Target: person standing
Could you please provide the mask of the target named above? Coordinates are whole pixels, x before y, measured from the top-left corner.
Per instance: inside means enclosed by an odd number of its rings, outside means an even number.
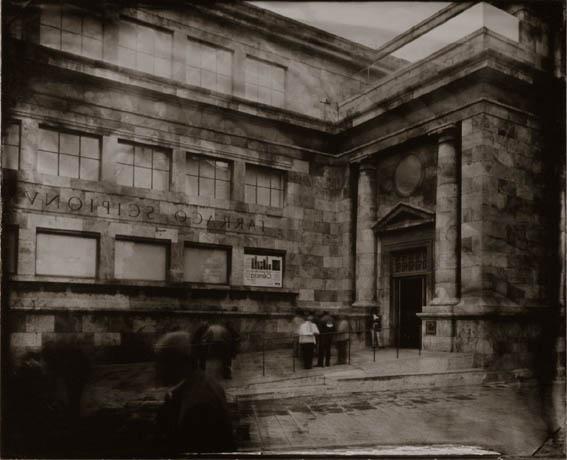
[[[337,364],[347,364],[347,347],[349,331],[349,325],[348,320],[343,316],[338,317],[337,329],[337,333],[335,337],[335,341],[337,350]]]
[[[331,347],[336,329],[333,318],[329,315],[328,311],[324,311],[322,316],[320,319],[320,328],[318,358],[318,367],[330,366]]]
[[[376,309],[374,307],[371,314],[371,323],[372,345],[373,348],[379,348],[381,344],[379,335],[381,330],[381,318]]]
[[[308,316],[306,320],[301,325],[299,328],[299,343],[305,369],[312,369],[312,364],[316,339],[319,334],[319,331],[317,327],[313,322],[313,316]]]

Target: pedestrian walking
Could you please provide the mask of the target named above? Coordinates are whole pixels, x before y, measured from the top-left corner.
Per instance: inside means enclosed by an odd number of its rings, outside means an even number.
[[[343,316],[339,316],[338,319],[336,328],[337,332],[335,336],[335,342],[337,350],[337,364],[347,364],[347,345],[349,337],[349,324],[347,319]]]
[[[320,332],[319,338],[318,361],[318,367],[330,366],[331,348],[333,340],[333,336],[336,331],[336,329],[334,321],[327,311],[324,311],[322,316],[320,319],[320,324],[319,328]]]
[[[312,369],[312,364],[316,339],[319,334],[319,331],[317,327],[313,322],[313,316],[308,316],[304,322],[301,325],[299,329],[299,343],[305,369]]]
[[[170,388],[157,417],[156,450],[159,455],[169,457],[183,454],[211,452],[231,452],[236,450],[231,419],[224,391],[220,385],[195,365],[191,351],[191,340],[188,333],[179,331],[166,334],[155,345],[156,361],[156,373],[160,383]]]

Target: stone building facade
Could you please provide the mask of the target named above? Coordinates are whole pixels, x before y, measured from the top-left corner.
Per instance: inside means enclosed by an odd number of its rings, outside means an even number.
[[[231,320],[251,349],[267,339],[273,345],[293,334],[291,319],[297,308],[348,315],[353,331],[364,331],[369,311],[375,308],[381,316],[386,345],[474,353],[478,364],[495,367],[529,367],[547,330],[564,312],[564,231],[564,152],[561,128],[564,48],[561,16],[521,4],[508,5],[504,13],[515,29],[511,37],[500,34],[487,19],[472,33],[413,63],[392,54],[396,49],[464,11],[463,4],[451,5],[417,28],[404,33],[377,51],[247,4],[220,4],[170,8],[82,8],[71,3],[7,8],[11,20],[4,54],[11,70],[5,80],[3,122],[3,312],[7,345],[15,353],[54,341],[72,341],[94,350],[101,359],[132,359],[148,353],[157,335],[178,328],[193,330],[202,319]],[[365,335],[354,332],[353,340],[363,346]],[[552,349],[563,353],[564,341],[557,340]]]

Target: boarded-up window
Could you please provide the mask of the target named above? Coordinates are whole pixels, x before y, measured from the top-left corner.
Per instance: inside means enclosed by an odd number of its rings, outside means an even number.
[[[2,138],[2,168],[15,169],[19,169],[20,145],[20,124],[17,122],[8,122],[6,125]]]
[[[228,284],[228,278],[229,250],[226,248],[215,248],[187,246],[184,252],[184,277],[185,281],[202,283],[209,283]]]
[[[93,236],[87,236],[37,232],[36,261],[36,274],[41,275],[78,277],[94,278],[96,276],[97,264],[97,255],[98,239]]]
[[[160,242],[145,242],[125,240],[116,240],[115,245],[115,278],[120,279],[143,280],[151,280],[162,281],[166,280],[168,261],[168,245]]]
[[[186,81],[190,84],[225,93],[231,93],[232,89],[232,52],[228,50],[209,44],[189,39],[187,48],[186,59]]]

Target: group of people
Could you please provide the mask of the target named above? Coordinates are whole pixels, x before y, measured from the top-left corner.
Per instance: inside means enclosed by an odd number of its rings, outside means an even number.
[[[304,315],[300,312],[296,317],[297,334],[300,352],[303,363],[304,369],[311,369],[313,365],[313,360],[316,347],[317,349],[317,366],[322,367],[331,365],[331,353],[332,345],[335,344],[337,351],[337,364],[346,364],[347,360],[347,351],[349,336],[349,324],[346,318],[340,316],[336,318],[332,317],[326,310],[320,316],[316,317],[310,313]]]

